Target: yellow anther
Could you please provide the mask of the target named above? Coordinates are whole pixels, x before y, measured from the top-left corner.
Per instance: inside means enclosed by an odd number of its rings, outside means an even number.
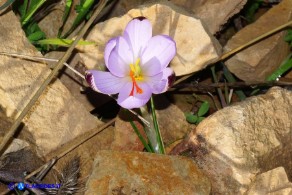
[[[143,78],[141,74],[140,62],[140,58],[138,58],[135,63],[136,64],[130,64],[130,71],[132,71],[132,73],[135,79],[140,80],[144,79]]]

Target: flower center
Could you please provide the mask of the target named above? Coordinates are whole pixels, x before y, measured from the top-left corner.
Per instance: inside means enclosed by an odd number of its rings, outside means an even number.
[[[129,95],[129,96],[133,96],[134,95],[134,91],[136,88],[136,93],[141,94],[143,93],[143,90],[138,86],[137,81],[142,81],[143,79],[143,77],[141,73],[141,69],[139,63],[140,63],[140,59],[138,58],[135,63],[136,64],[130,64],[130,76],[132,80],[133,86],[132,84],[132,89]]]

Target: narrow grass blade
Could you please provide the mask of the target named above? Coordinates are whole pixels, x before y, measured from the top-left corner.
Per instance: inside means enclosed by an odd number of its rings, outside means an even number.
[[[225,80],[224,92],[225,98],[227,105],[230,105],[229,98],[229,89],[227,85],[226,86],[226,82]]]
[[[140,108],[140,110],[142,115],[145,120],[149,121],[149,125],[144,125],[144,130],[146,134],[149,141],[149,144],[154,152],[155,153],[160,153],[159,146],[159,144],[157,140],[156,133],[153,122],[152,116],[148,111],[147,105]]]
[[[161,154],[165,154],[164,144],[163,143],[160,132],[158,124],[156,115],[155,111],[154,100],[153,102],[153,98],[152,96],[150,100],[151,106],[151,110],[153,121],[154,127],[156,134],[156,138],[159,146],[159,150]]]
[[[275,80],[286,72],[290,69],[292,68],[292,57],[291,59],[292,54],[290,54],[275,72],[274,72],[265,80],[268,81],[273,81]]]
[[[35,43],[39,44],[54,45],[56,45],[60,46],[69,47],[74,41],[75,40],[67,39],[63,39],[53,38],[51,39],[46,39],[40,40]],[[80,40],[79,42],[78,40],[78,45],[93,45],[97,43],[93,42],[85,41]]]
[[[21,18],[21,22],[23,20],[27,12],[27,11],[29,4],[29,0],[24,0],[22,5],[19,5],[19,10]]]
[[[135,132],[142,143],[147,151],[153,153],[155,152],[149,147],[149,146],[145,139],[144,139],[142,135],[139,131],[137,127],[132,120],[131,122],[130,120],[130,123]]]
[[[222,90],[219,88],[216,89],[220,99],[221,105],[222,107],[226,107],[226,102],[223,95]],[[218,83],[218,81],[215,70],[215,66],[212,66],[211,69],[213,79],[215,83]]]
[[[276,71],[275,71],[265,80],[268,81],[274,81],[289,70],[292,69],[292,53],[288,55],[288,56]],[[251,95],[254,95],[259,92],[259,89],[256,89],[251,92]]]
[[[235,78],[234,77],[223,63],[222,62],[223,66],[223,71],[224,75],[228,82],[233,83],[231,82],[236,82]],[[238,96],[241,101],[245,100],[246,98],[246,96],[242,90],[235,90],[236,95]]]
[[[85,0],[83,4],[79,6],[79,12],[72,25],[72,26],[68,32],[66,32],[66,34],[61,38],[65,38],[69,36],[74,30],[82,21],[88,13],[94,2],[94,0]]]
[[[28,23],[31,18],[36,11],[44,4],[46,0],[40,0],[40,1],[32,5],[31,7],[27,13],[24,17],[22,21],[21,22],[22,26],[23,26]]]
[[[1,7],[0,5],[0,10],[2,10],[6,8],[12,4],[15,0],[7,0]]]
[[[62,21],[63,20],[62,26],[60,27],[58,33],[58,37],[61,37],[61,35],[63,31],[63,29],[69,16],[72,6],[72,0],[66,0],[65,8],[63,17]]]

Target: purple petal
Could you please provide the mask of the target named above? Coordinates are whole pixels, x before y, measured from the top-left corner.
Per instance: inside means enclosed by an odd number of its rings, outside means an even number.
[[[112,51],[116,45],[117,38],[116,37],[111,39],[107,42],[104,53],[104,58],[106,66],[108,67],[108,60],[110,55]]]
[[[107,66],[110,72],[114,75],[120,77],[124,77],[128,75],[129,75],[130,69],[130,64],[134,63],[133,62],[133,58],[132,57],[133,55],[131,49],[126,40],[122,37],[117,37],[116,40],[116,45],[115,47],[110,54],[108,60],[108,66]]]
[[[119,94],[118,99],[117,101],[120,106],[125,108],[128,109],[138,108],[144,106],[149,100],[152,94],[151,91],[150,87],[145,83],[138,83],[138,85],[143,91],[143,93],[141,94],[137,93],[135,89],[134,92],[133,96],[130,96],[132,90],[133,84],[132,82],[129,82],[122,88]]]
[[[165,68],[163,71],[163,72],[151,77],[148,77],[147,82],[148,85],[150,86],[152,93],[157,94],[163,93],[163,92],[167,91],[168,88],[171,87],[174,81],[175,75],[172,69],[170,68]]]
[[[139,57],[143,49],[152,36],[152,27],[150,21],[144,17],[143,17],[134,18],[134,19],[128,23],[124,32],[124,36],[132,48],[134,61]]]
[[[105,72],[93,70],[87,70],[86,73],[85,78],[88,83],[92,89],[101,93],[106,94],[116,94],[120,92],[120,91],[124,86],[127,82],[127,79],[125,78],[116,77],[109,72]]]
[[[166,35],[158,35],[151,38],[141,56],[141,67],[144,74],[144,70],[147,76],[152,76],[158,73],[165,68],[166,68],[175,55],[176,53],[176,44],[174,40],[170,37]],[[160,70],[160,71],[157,70],[159,69],[155,66],[159,66]]]

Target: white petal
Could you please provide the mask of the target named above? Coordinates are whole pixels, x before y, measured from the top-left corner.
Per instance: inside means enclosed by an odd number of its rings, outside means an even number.
[[[122,37],[117,37],[116,41],[116,45],[109,56],[108,62],[108,66],[107,66],[110,72],[114,75],[120,77],[124,77],[128,75],[129,75],[130,69],[130,64],[134,63],[133,62],[132,55],[133,57],[132,51],[126,40]]]
[[[137,17],[128,23],[124,32],[124,36],[125,38],[131,46],[133,53],[133,59],[135,62],[140,55],[143,49],[152,36],[152,27],[150,21],[144,17]]]
[[[90,70],[86,72],[86,77],[85,75],[86,80],[89,84],[93,90],[97,91],[104,94],[115,94],[119,93],[126,83],[127,83],[127,79],[125,78],[116,77],[109,72],[105,72],[93,70]]]
[[[159,35],[152,37],[149,41],[141,56],[141,68],[143,68],[148,74],[149,72],[148,76],[152,76],[158,73],[154,71],[153,70],[156,69],[158,68],[154,66],[161,66],[159,67],[161,71],[168,66],[168,65],[175,55],[176,53],[176,44],[172,38],[168,36],[164,35]],[[148,70],[148,69],[152,69],[152,70]]]
[[[104,53],[104,58],[106,66],[108,67],[108,60],[110,55],[112,51],[116,45],[117,38],[116,37],[111,39],[107,42]]]
[[[143,91],[143,93],[141,94],[136,93],[136,91],[134,88],[134,92],[133,96],[130,95],[132,90],[133,84],[132,82],[128,83],[121,89],[121,90],[119,94],[117,102],[122,107],[128,109],[138,108],[144,106],[149,100],[152,94],[151,91],[150,87],[145,83],[138,83],[138,85]]]
[[[173,70],[170,68],[165,68],[162,72],[154,76],[150,77],[147,78],[147,82],[151,89],[152,93],[157,94],[163,93],[173,84],[175,76]]]

